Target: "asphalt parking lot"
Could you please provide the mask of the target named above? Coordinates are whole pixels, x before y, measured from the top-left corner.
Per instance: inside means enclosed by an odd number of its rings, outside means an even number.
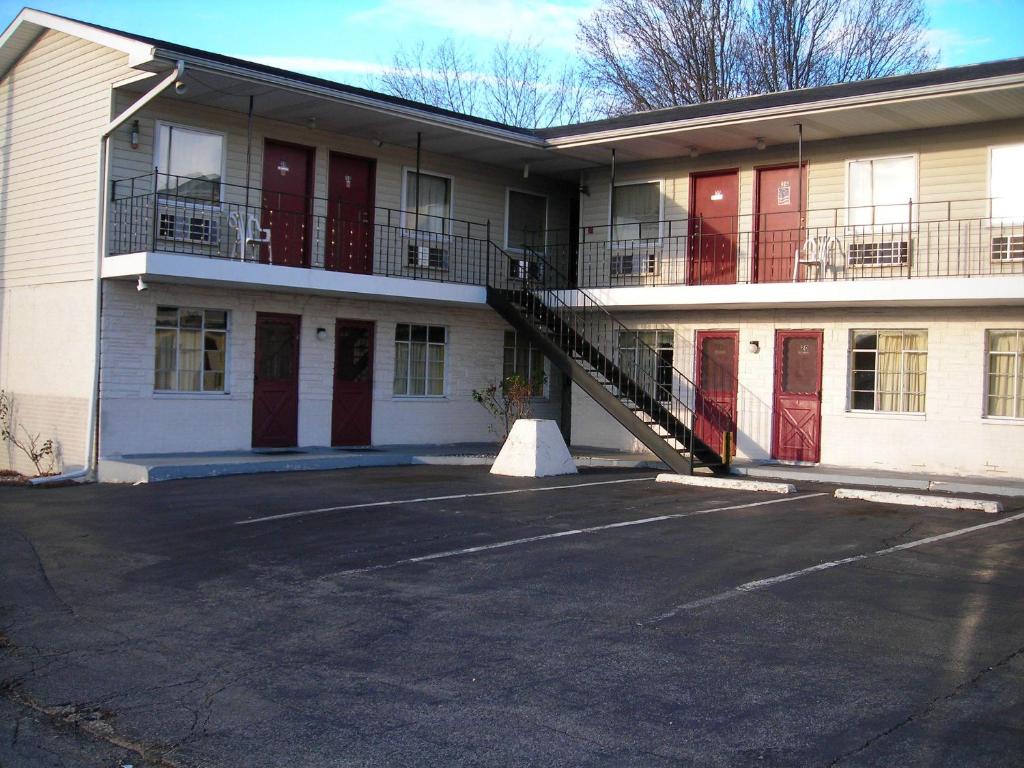
[[[292,766],[1009,766],[1024,765],[1024,500],[1007,500],[999,515],[837,501],[829,487],[806,485],[789,497],[658,485],[649,471],[592,471],[568,478],[525,480],[491,477],[480,467],[408,467],[222,478],[132,487],[0,488],[0,766],[185,766],[254,768]]]

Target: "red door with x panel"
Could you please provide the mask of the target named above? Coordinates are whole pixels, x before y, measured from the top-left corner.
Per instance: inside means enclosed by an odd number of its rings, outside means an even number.
[[[255,365],[252,425],[252,447],[289,447],[297,445],[300,316],[258,313],[256,322]]]
[[[818,462],[820,458],[822,355],[823,334],[821,330],[781,330],[776,332],[772,454],[775,459],[804,462]]]
[[[340,319],[336,321],[335,338],[335,361],[332,416],[332,446],[365,446],[371,443],[373,391],[373,350],[374,324],[368,321],[346,320]]]

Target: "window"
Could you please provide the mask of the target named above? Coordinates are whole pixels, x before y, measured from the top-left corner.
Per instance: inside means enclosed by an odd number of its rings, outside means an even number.
[[[612,220],[613,230],[613,240],[651,239],[659,237],[659,223],[661,216],[661,190],[659,181],[615,186],[613,190]]]
[[[852,410],[921,413],[925,411],[926,372],[927,364],[927,332],[922,330],[856,330],[852,332],[851,353],[851,385],[850,406]]]
[[[1024,188],[1021,184],[1021,180],[1024,176],[1024,144],[996,147],[991,150],[990,171],[990,193],[993,219],[1010,220],[1006,223],[1024,221]]]
[[[520,336],[513,329],[504,332],[503,380],[515,375],[520,377],[530,384],[532,397],[543,397],[545,393],[546,374],[545,367],[545,360],[542,352]]]
[[[171,196],[202,200],[215,203],[220,201],[223,160],[224,140],[223,135],[187,128],[163,124],[157,124],[155,167],[159,169],[158,191]]]
[[[985,412],[986,416],[1000,418],[1024,418],[1024,328],[1014,330],[991,330],[986,332],[987,367],[986,405]]]
[[[621,331],[619,337],[619,366],[623,374],[633,379],[645,390],[649,392],[653,390],[657,400],[662,402],[670,400],[673,392],[673,369],[674,347],[673,331],[669,330],[644,330],[642,331]]]
[[[395,371],[393,391],[395,395],[410,396],[425,396],[438,397],[444,394],[446,347],[446,327],[408,324],[397,324],[395,336]]]
[[[849,188],[848,192],[849,224],[854,225],[889,224],[905,224],[908,220],[908,202],[916,196],[916,160],[914,156],[897,157],[850,161],[849,166]]]
[[[446,177],[406,170],[404,212],[404,227],[415,228],[420,231],[444,235],[448,229],[448,221],[451,217],[451,179]]]
[[[513,190],[508,190],[506,230],[506,248],[518,252],[543,249],[545,242],[545,235],[547,212],[547,197]]]
[[[226,392],[225,368],[228,331],[228,313],[223,310],[215,310],[159,306],[156,315],[155,376],[154,387],[156,391],[187,392]]]

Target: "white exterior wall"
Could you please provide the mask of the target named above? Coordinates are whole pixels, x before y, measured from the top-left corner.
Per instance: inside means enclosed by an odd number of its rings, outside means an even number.
[[[0,81],[0,248],[0,386],[13,398],[15,422],[43,440],[54,439],[60,465],[71,468],[84,464],[88,400],[91,389],[95,302],[92,278],[95,268],[97,224],[97,169],[100,132],[110,118],[110,83],[129,72],[126,55],[52,30],[42,35]],[[35,473],[29,460],[6,444],[0,447],[0,467]]]
[[[335,320],[339,318],[375,321],[372,443],[379,445],[496,441],[487,412],[471,398],[471,392],[501,379],[504,323],[490,308],[458,308],[428,303],[342,299],[158,284],[141,293],[130,282],[108,281],[105,287],[102,387],[101,455],[250,449],[256,312],[269,312],[301,315],[298,439],[301,446],[330,445]],[[228,347],[228,394],[169,394],[153,392],[156,306],[160,305],[225,309],[231,313]],[[393,396],[395,323],[425,323],[448,327],[445,397],[441,398],[411,398]],[[537,401],[535,408],[538,418],[559,418],[558,387],[551,383],[551,398]],[[326,328],[328,340],[316,340],[316,328]]]
[[[755,460],[770,460],[774,377],[774,343],[776,329],[823,329],[823,379],[821,464],[926,473],[1024,478],[1024,421],[983,418],[985,386],[985,330],[1001,328],[1024,328],[1024,309],[1018,307],[997,308],[745,311],[704,313],[636,313],[619,316],[632,328],[671,328],[675,335],[675,367],[692,379],[694,375],[694,346],[697,330],[735,330],[739,331],[738,457]],[[849,412],[848,408],[849,342],[851,329],[927,329],[928,337],[926,408],[924,415]],[[572,442],[578,446],[604,446],[625,450],[640,450],[640,444],[578,389],[574,388],[572,411]],[[758,355],[748,351],[751,339],[761,342]]]

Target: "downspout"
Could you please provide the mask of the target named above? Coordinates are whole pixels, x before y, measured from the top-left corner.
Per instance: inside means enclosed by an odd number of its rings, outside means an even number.
[[[102,266],[107,247],[108,160],[111,134],[165,90],[181,79],[185,70],[185,62],[178,60],[173,71],[123,112],[110,121],[99,138],[97,213],[97,252],[93,279],[95,308],[93,371],[86,439],[86,461],[83,469],[51,477],[34,479],[32,484],[41,484],[86,478],[94,480],[98,461],[98,434],[102,309]]]

